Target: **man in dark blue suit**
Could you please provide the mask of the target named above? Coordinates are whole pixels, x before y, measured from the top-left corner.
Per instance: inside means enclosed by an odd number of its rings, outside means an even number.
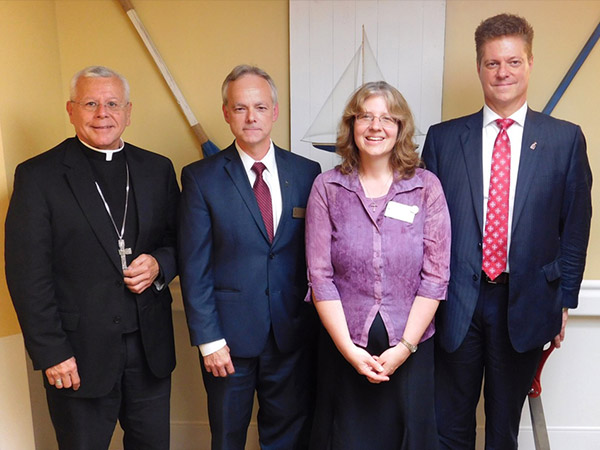
[[[272,143],[269,133],[278,116],[277,92],[272,78],[259,68],[244,65],[235,67],[224,81],[222,89],[224,116],[235,137],[234,143],[222,152],[184,168],[182,174],[183,196],[180,208],[179,242],[182,289],[192,344],[199,346],[203,361],[202,370],[207,395],[213,449],[244,449],[255,391],[259,400],[258,424],[261,449],[303,449],[307,444],[313,398],[315,314],[311,306],[302,301],[306,292],[306,271],[304,247],[304,216],[308,196],[314,179],[321,170],[318,164],[279,148]]]
[[[447,302],[440,306],[436,320],[436,405],[441,448],[463,450],[475,448],[476,410],[485,373],[486,449],[516,450],[519,423],[523,404],[538,364],[543,346],[552,339],[558,347],[563,340],[569,309],[577,307],[579,289],[583,274],[591,220],[591,173],[587,158],[585,139],[579,126],[528,109],[526,98],[529,76],[533,63],[532,48],[533,30],[525,19],[514,15],[502,14],[483,21],[476,30],[477,68],[485,99],[483,110],[471,115],[430,127],[422,155],[428,169],[437,174],[443,184],[452,220],[451,277]]]

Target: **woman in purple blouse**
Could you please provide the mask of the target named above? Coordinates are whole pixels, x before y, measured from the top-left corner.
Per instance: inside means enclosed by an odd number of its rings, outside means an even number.
[[[422,168],[413,140],[414,126],[412,115],[404,98],[395,88],[384,82],[372,82],[364,85],[355,92],[345,109],[338,133],[337,151],[342,157],[341,165],[320,175],[315,181],[308,201],[306,221],[306,247],[310,290],[306,301],[313,300],[325,330],[320,339],[318,403],[311,441],[314,450],[335,449],[398,449],[433,450],[438,448],[433,405],[433,352],[434,316],[440,300],[445,299],[449,276],[450,240],[450,221],[444,194],[437,177]]]

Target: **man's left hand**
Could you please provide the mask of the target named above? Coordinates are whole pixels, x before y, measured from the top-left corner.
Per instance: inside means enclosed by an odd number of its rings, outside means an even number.
[[[130,291],[136,294],[140,294],[149,287],[150,287],[158,275],[160,271],[159,265],[157,261],[153,256],[146,254],[142,254],[134,259],[128,267],[128,268],[123,271],[125,284]]]
[[[564,307],[562,314],[562,323],[560,332],[554,339],[554,344],[556,348],[560,348],[563,341],[565,337],[565,330],[568,318],[568,309]]]

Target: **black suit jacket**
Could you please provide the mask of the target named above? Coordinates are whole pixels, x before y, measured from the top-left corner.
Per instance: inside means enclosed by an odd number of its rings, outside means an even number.
[[[540,347],[557,335],[561,326],[561,307],[576,308],[583,274],[591,220],[591,173],[586,153],[586,143],[580,127],[528,109],[525,123],[514,203],[509,256],[510,273],[508,319],[509,335],[514,348],[520,352]],[[444,188],[452,221],[451,275],[447,302],[442,302],[436,318],[436,327],[442,347],[451,352],[458,348],[466,335],[478,299],[482,262],[483,200],[482,130],[483,112],[474,114],[430,127],[422,154],[427,167],[438,176]]]
[[[116,381],[121,361],[121,319],[125,287],[116,242],[116,235],[94,183],[91,167],[76,138],[70,138],[52,149],[19,165],[16,170],[14,188],[6,220],[6,273],[8,285],[24,336],[26,347],[36,369],[46,369],[75,355],[81,382],[80,390],[62,389],[62,394],[83,397],[96,397],[108,393]],[[160,265],[162,275],[168,284],[176,275],[175,226],[179,190],[172,164],[167,158],[127,144],[125,148],[139,223],[136,243],[132,257],[145,253],[153,255]],[[135,296],[139,327],[150,370],[159,378],[170,374],[175,364],[170,292],[166,286],[160,292],[154,286]]]
[[[192,344],[197,345],[225,338],[234,357],[254,357],[260,354],[265,346],[271,327],[278,347],[283,353],[295,350],[305,341],[314,337],[316,318],[313,307],[303,301],[307,288],[304,238],[305,220],[303,215],[313,181],[320,171],[319,164],[276,147],[275,154],[282,196],[282,215],[272,243],[268,239],[266,230],[256,199],[234,144],[220,153],[185,167],[182,173],[182,197],[179,226],[179,252],[183,297]]]

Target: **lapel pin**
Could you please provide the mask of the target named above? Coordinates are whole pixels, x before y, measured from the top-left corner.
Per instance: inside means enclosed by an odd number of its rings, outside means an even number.
[[[533,142],[530,146],[531,151],[532,150],[535,150],[537,146],[537,142]]]

